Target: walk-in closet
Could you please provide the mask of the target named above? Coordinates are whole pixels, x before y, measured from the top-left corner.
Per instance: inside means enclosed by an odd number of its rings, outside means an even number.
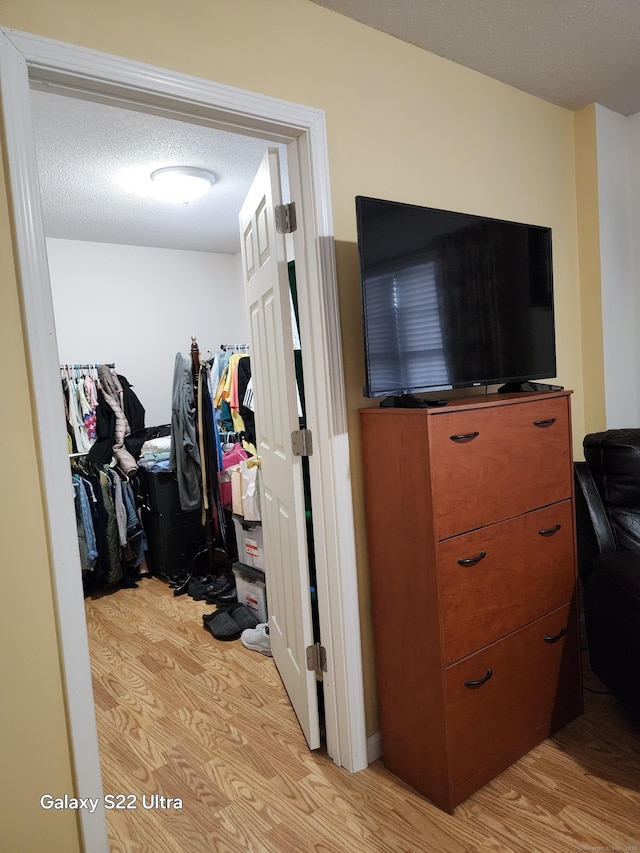
[[[301,767],[308,748],[270,653],[265,575],[269,570],[260,506],[260,458],[257,452],[249,320],[242,272],[236,184],[248,187],[267,150],[267,142],[64,95],[33,91],[32,103],[51,292],[58,345],[61,412],[65,419],[69,456],[69,500],[74,503],[105,799],[111,848],[125,849],[159,835],[156,849],[165,849],[163,820],[178,822],[182,839],[193,833],[193,849],[208,849],[207,836],[226,834],[234,845],[256,830],[238,823],[233,813],[234,787],[241,778],[261,778],[277,800],[273,782],[283,766]],[[140,175],[185,162],[207,170],[221,206],[160,202],[140,186]],[[301,367],[298,355],[296,396],[302,416]],[[286,187],[286,150],[280,145],[280,163]],[[134,818],[136,809],[151,812],[142,824]],[[100,188],[99,180],[127,185]],[[291,299],[291,324],[295,325],[294,290]]]

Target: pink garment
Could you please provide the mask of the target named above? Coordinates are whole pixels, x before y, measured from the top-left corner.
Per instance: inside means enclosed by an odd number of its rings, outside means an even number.
[[[244,449],[240,443],[236,443],[230,450],[223,452],[222,463],[222,470],[219,474],[219,483],[221,500],[223,505],[227,506],[232,504],[232,496],[231,473],[228,469],[237,465],[249,458],[249,455]]]
[[[236,443],[230,450],[223,452],[222,465],[223,471],[230,467],[248,459],[249,455],[239,443]]]
[[[84,380],[84,387],[86,399],[95,413],[98,404],[96,382],[90,375],[85,375]]]

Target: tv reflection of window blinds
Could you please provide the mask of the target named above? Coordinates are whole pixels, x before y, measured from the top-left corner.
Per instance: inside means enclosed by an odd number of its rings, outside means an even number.
[[[355,197],[365,349],[365,396],[372,397],[504,383],[510,385],[556,376],[551,228],[359,196]]]
[[[366,299],[366,324],[370,331],[368,355],[370,378],[373,387],[400,390],[419,387],[430,384],[448,385],[448,377],[440,325],[436,286],[436,263],[428,260],[394,273],[382,272],[369,278]]]

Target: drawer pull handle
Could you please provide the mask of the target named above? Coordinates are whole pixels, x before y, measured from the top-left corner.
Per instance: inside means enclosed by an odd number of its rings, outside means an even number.
[[[542,536],[548,537],[553,535],[561,529],[561,524],[557,523],[554,527],[545,529],[540,529],[537,533]]]
[[[479,562],[486,557],[486,552],[483,550],[477,555],[471,558],[458,559],[458,565],[465,566],[473,565]]]
[[[470,433],[464,434],[451,435],[449,439],[455,442],[462,443],[471,441],[479,435],[479,431],[475,431]]]
[[[545,420],[538,420],[533,422],[534,426],[542,428],[547,427],[552,425],[556,422],[557,418],[550,418]]]
[[[479,687],[485,683],[491,678],[493,674],[493,669],[489,668],[486,674],[483,678],[476,680],[465,681],[464,684],[466,688],[473,689]]]
[[[563,627],[557,635],[552,635],[543,637],[544,641],[551,644],[556,642],[563,637],[566,633],[566,627]]]

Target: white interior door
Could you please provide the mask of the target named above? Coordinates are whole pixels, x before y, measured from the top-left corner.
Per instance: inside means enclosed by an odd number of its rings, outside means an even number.
[[[293,456],[291,435],[298,427],[297,393],[285,239],[275,228],[275,206],[281,203],[279,159],[277,149],[268,149],[240,213],[243,273],[250,323],[251,363],[255,405],[257,448],[261,463],[261,491],[266,580],[271,648],[274,660],[310,748],[320,747],[319,720],[315,674],[306,667],[306,648],[313,643],[304,499],[301,458]]]

